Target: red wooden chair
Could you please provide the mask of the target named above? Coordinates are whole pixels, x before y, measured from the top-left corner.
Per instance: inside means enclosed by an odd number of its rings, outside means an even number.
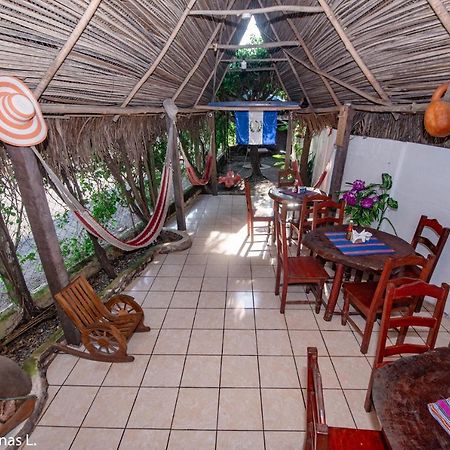
[[[251,195],[251,189],[250,182],[246,179],[244,179],[244,187],[246,199],[247,213],[247,224],[248,236],[250,236],[252,241],[254,237],[254,222],[266,222],[268,229],[268,235],[270,235],[271,228],[274,218],[272,212],[264,214],[254,208]]]
[[[317,348],[313,347],[307,347],[307,414],[306,437],[304,450],[369,450],[388,449],[389,447],[384,438],[382,431],[334,427],[329,427],[326,422],[322,385],[318,362]]]
[[[431,255],[435,256],[434,262],[428,277],[426,281],[430,281],[441,254],[448,238],[450,232],[450,228],[443,227],[436,219],[431,219],[424,215],[422,215],[415,231],[411,244],[417,252],[425,256]],[[401,274],[402,276],[409,277],[417,277],[421,268],[409,267],[408,270]],[[420,311],[424,299],[420,299],[417,306],[417,310]],[[431,236],[433,233],[438,239],[433,243]]]
[[[312,303],[308,301],[286,301],[288,286],[290,284],[307,284],[315,287],[315,298],[316,312],[319,313],[322,302],[323,287],[325,282],[329,276],[316,257],[308,256],[300,256],[290,257],[288,251],[288,246],[286,229],[287,223],[287,205],[282,205],[279,207],[275,208],[275,222],[277,253],[277,266],[275,290],[275,295],[279,295],[281,276],[282,274],[282,287],[280,313],[284,313],[286,303],[305,304]]]
[[[346,325],[347,321],[350,321],[353,327],[362,334],[361,352],[365,354],[368,350],[374,323],[378,314],[381,314],[387,285],[392,275],[399,272],[409,266],[417,266],[422,268],[419,276],[421,280],[426,280],[433,263],[433,257],[431,256],[427,259],[419,255],[412,255],[401,258],[387,258],[382,272],[378,282],[369,281],[365,282],[349,282],[343,283],[344,303],[342,314],[342,325]],[[365,318],[366,322],[363,332],[349,316],[349,310],[351,304]],[[399,301],[398,307],[405,306]]]
[[[375,359],[365,401],[365,411],[370,411],[372,403],[371,398],[372,387],[375,370],[389,363],[385,358],[403,354],[419,354],[434,349],[449,291],[449,285],[444,283],[440,287],[412,278],[398,278],[388,283],[382,316],[379,336]],[[414,313],[417,297],[424,297],[436,299],[433,316],[421,316]],[[411,343],[404,343],[410,326],[429,328],[425,344]],[[400,300],[409,302],[407,313],[400,316],[391,316],[395,303]],[[388,331],[394,329],[399,331],[395,345],[388,345]]]
[[[336,202],[332,200],[326,200],[319,202],[315,202],[313,206],[312,217],[312,230],[313,230],[319,227],[335,225],[342,225],[344,219],[344,215],[345,203],[343,200]]]
[[[298,221],[294,219],[290,222],[289,242],[291,242],[293,238],[294,233],[296,233],[298,246],[297,249],[297,256],[301,255],[300,254],[301,248],[301,242],[304,234],[311,230],[312,226],[313,212],[313,208],[314,204],[331,199],[330,197],[324,194],[312,194],[304,197],[302,203],[298,212]]]

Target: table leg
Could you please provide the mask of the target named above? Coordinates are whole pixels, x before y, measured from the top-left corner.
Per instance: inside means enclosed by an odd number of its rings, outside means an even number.
[[[326,310],[324,316],[324,321],[331,321],[336,305],[340,290],[343,278],[344,270],[344,265],[336,263],[335,274],[334,279],[329,298]]]

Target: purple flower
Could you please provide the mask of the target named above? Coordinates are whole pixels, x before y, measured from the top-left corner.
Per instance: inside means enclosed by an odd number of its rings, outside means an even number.
[[[374,204],[378,202],[379,201],[379,197],[380,196],[376,195],[372,197],[373,201]]]
[[[361,190],[365,189],[365,181],[356,179],[358,180],[355,180],[352,185],[352,190],[356,191],[357,192],[361,191]]]
[[[350,206],[355,206],[357,202],[357,199],[355,193],[352,191],[348,191],[350,192],[346,192],[343,196],[344,201]]]
[[[370,197],[365,197],[367,198],[362,199],[360,203],[361,207],[365,209],[371,209],[374,203],[374,199]]]

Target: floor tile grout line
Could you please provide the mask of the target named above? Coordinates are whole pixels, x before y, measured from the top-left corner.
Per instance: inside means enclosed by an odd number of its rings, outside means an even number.
[[[263,440],[264,450],[265,450],[267,446],[266,441],[266,437],[264,419],[264,415],[263,400],[262,391],[261,374],[260,359],[258,343],[258,333],[256,317],[255,301],[254,296],[254,292],[252,289],[253,309],[255,332],[256,355],[258,376],[259,389],[260,407],[261,412],[262,430]],[[251,275],[253,280],[253,270],[251,266],[250,267]]]
[[[200,297],[201,289],[203,283],[204,275],[202,281],[200,285],[200,290],[197,299],[194,316],[192,323],[190,332],[188,342],[184,356],[183,365],[180,376],[179,383],[177,389],[177,393],[173,409],[172,417],[169,429],[166,446],[166,450],[168,449],[173,428],[174,420],[180,394],[182,388],[182,384],[186,362],[189,352],[192,335],[194,329],[194,325],[197,313],[198,305]],[[189,253],[189,248],[183,267],[183,269],[186,264],[188,259]],[[179,279],[176,285],[178,285]],[[179,278],[181,278],[181,274]]]
[[[154,352],[159,337],[166,317],[171,303],[173,298],[174,291],[173,290],[171,299],[166,309],[163,320],[162,320],[156,337],[145,368],[143,372],[139,386],[135,397],[133,401],[132,406],[128,415],[126,423],[124,429],[124,431],[119,442],[119,448],[121,444],[130,419],[138,397],[140,392],[143,387],[142,384],[144,380]],[[149,290],[147,296],[152,292]]]

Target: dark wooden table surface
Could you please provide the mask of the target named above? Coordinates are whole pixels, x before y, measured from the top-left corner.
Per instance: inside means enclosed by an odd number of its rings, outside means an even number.
[[[335,274],[331,291],[324,317],[327,321],[331,320],[338,297],[341,286],[345,266],[364,271],[381,272],[388,257],[401,257],[413,254],[415,253],[414,249],[409,243],[398,237],[385,232],[365,227],[366,230],[372,233],[374,237],[385,243],[390,247],[395,250],[395,253],[387,254],[363,255],[358,256],[344,255],[325,235],[326,232],[333,231],[345,231],[347,227],[344,225],[340,226],[326,227],[317,229],[306,234],[302,241],[303,244],[325,260],[330,261],[336,264]]]
[[[440,399],[450,397],[450,347],[436,349],[419,355],[405,357],[376,370],[372,392],[375,409],[381,425],[392,450],[429,450],[450,449],[450,437],[428,411],[427,405]]]
[[[287,194],[282,191],[290,189],[289,187],[284,187],[280,188],[274,187],[269,190],[268,194],[271,199],[278,203],[286,204],[290,207],[297,206],[301,205],[305,196],[310,195],[322,193],[319,189],[315,189],[311,187],[303,187],[304,191],[300,186],[299,192],[294,195]]]

